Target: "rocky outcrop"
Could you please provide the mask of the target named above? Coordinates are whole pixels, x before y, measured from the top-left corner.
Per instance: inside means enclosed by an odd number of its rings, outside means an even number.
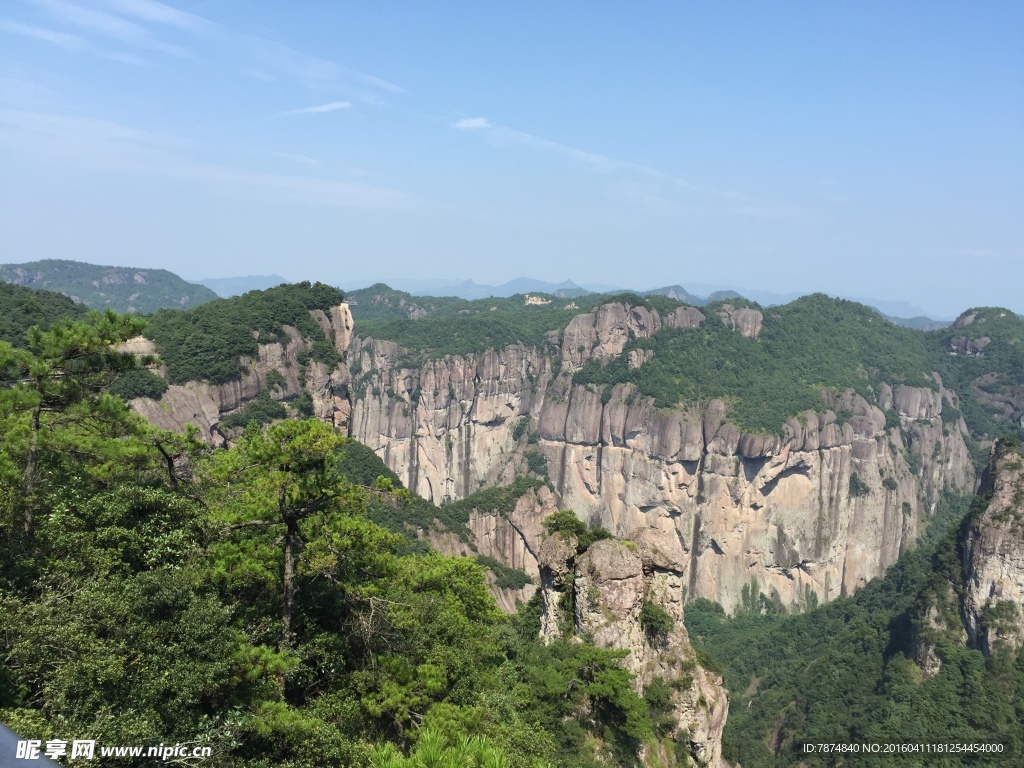
[[[760,311],[750,308],[737,308],[725,303],[721,308],[718,314],[723,323],[731,329],[739,332],[744,336],[750,338],[756,338],[762,330],[763,316]]]
[[[567,594],[571,581],[568,577],[572,574],[578,546],[577,538],[571,536],[557,535],[544,539],[538,552],[538,560],[540,571],[541,601],[541,617],[540,636],[543,641],[549,642],[571,631],[572,603],[572,593]]]
[[[428,538],[432,547],[443,554],[471,556],[482,555],[492,557],[511,568],[522,571],[528,575],[532,582],[519,589],[502,588],[496,584],[493,576],[489,576],[489,587],[500,608],[507,613],[514,613],[520,604],[529,601],[537,591],[540,580],[539,554],[544,533],[543,521],[558,510],[553,493],[546,487],[529,490],[520,497],[511,511],[507,513],[483,507],[471,509],[467,526],[471,535],[468,540],[461,539],[455,533],[437,530],[429,532]]]
[[[304,338],[296,328],[286,325],[282,328],[288,341],[259,344],[257,358],[241,358],[245,373],[240,379],[217,385],[201,382],[170,385],[159,401],[143,397],[132,400],[131,407],[160,428],[183,432],[189,422],[199,428],[199,437],[213,445],[222,445],[225,439],[216,428],[218,423],[229,414],[240,410],[262,391],[267,390],[276,401],[296,398],[304,389],[312,396],[314,416],[347,429],[350,408],[347,387],[350,377],[347,366],[343,363],[331,372],[320,362],[311,361],[303,368],[299,361],[302,353],[309,349],[314,340]],[[311,312],[327,339],[332,339],[338,352],[347,354],[354,322],[346,304],[340,304],[327,313],[317,309]],[[126,342],[125,349],[140,355],[160,353],[148,339],[138,338]],[[267,380],[273,370],[279,375],[284,385],[270,387]]]
[[[649,338],[662,327],[662,320],[658,312],[642,306],[632,307],[617,302],[600,306],[591,312],[578,315],[571,320],[564,331],[562,347],[562,366],[569,371],[576,371],[591,359],[604,362],[622,353],[627,343],[634,338]],[[693,310],[680,316],[679,309],[671,315],[673,327],[691,327],[705,317],[694,308],[678,308]]]
[[[599,647],[628,651],[621,664],[633,675],[637,692],[641,694],[657,679],[671,688],[672,722],[668,735],[673,741],[684,742],[690,765],[721,766],[721,739],[728,712],[728,694],[719,676],[699,666],[683,622],[683,606],[687,579],[659,549],[660,536],[639,531],[636,542],[607,540],[598,541],[577,557],[577,539],[556,534],[541,544],[542,623],[541,636],[546,641],[571,633],[587,638]],[[657,742],[645,745],[640,755],[643,765],[664,765],[667,755],[657,753],[662,747]],[[661,618],[656,628],[646,621],[652,613]]]
[[[950,339],[949,346],[951,353],[959,355],[974,356],[979,356],[983,354],[984,350],[991,342],[990,337],[982,337],[975,339],[968,336],[955,336]]]
[[[990,498],[984,510],[973,518],[962,546],[965,583],[963,606],[964,624],[972,644],[989,654],[1000,647],[1018,649],[1024,642],[1024,457],[1017,449],[1000,444],[993,454],[981,491]]]
[[[968,636],[961,618],[959,599],[953,584],[946,584],[944,590],[940,589],[933,593],[926,592],[923,596],[923,604],[918,608],[917,615],[911,615],[911,631],[909,639],[909,655],[920,667],[923,679],[929,679],[935,676],[941,671],[944,661],[943,655],[940,650],[944,643],[952,642],[961,647],[968,645]]]

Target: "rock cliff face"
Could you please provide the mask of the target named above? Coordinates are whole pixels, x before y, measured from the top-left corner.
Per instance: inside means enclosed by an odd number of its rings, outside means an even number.
[[[1024,457],[1016,450],[997,451],[990,463],[983,491],[991,497],[984,511],[972,521],[962,546],[965,581],[965,595],[963,603],[964,624],[972,644],[989,653],[1002,645],[1016,650],[1024,643]]]
[[[728,711],[728,695],[720,677],[699,666],[682,620],[686,577],[667,562],[657,548],[658,536],[638,535],[639,543],[608,540],[595,542],[587,551],[577,557],[577,539],[557,534],[543,541],[539,552],[542,589],[542,637],[548,641],[569,632],[588,637],[596,646],[629,651],[621,664],[633,674],[638,693],[642,694],[657,678],[672,688],[673,723],[668,737],[686,744],[690,765],[715,767],[721,765],[721,739]],[[660,744],[647,744],[640,756],[645,765],[663,765],[668,757]],[[663,619],[656,632],[643,623],[653,607]]]
[[[137,399],[132,406],[159,426],[179,430],[191,421],[213,445],[225,441],[216,424],[264,390],[272,370],[284,380],[268,390],[276,400],[310,392],[315,416],[334,423],[377,452],[410,489],[435,503],[464,498],[482,487],[507,484],[528,470],[548,475],[555,495],[532,509],[564,507],[622,537],[646,528],[660,533],[663,550],[683,575],[686,600],[705,596],[732,610],[753,578],[772,599],[796,608],[847,594],[885,570],[914,540],[943,490],[970,492],[974,481],[956,396],[936,377],[934,388],[880,385],[871,402],[853,393],[827,393],[827,410],[790,419],[777,435],[745,434],[728,421],[726,403],[714,400],[688,408],[659,409],[627,382],[602,391],[572,382],[572,374],[592,360],[606,361],[623,354],[630,340],[649,338],[663,328],[690,329],[718,321],[740,334],[757,338],[763,319],[757,310],[723,305],[712,319],[690,306],[664,313],[615,301],[574,317],[561,332],[551,331],[542,348],[517,344],[495,351],[425,360],[391,342],[354,336],[347,305],[312,314],[346,361],[331,372],[315,361],[302,370],[298,359],[313,341],[286,327],[287,343],[262,344],[243,379],[219,386],[194,382],[171,386],[160,401]],[[541,517],[521,512],[519,524],[481,509],[471,521],[482,551],[534,575]],[[633,369],[647,364],[651,349],[631,349],[627,363]],[[507,609],[526,594],[501,597]]]
[[[473,556],[480,555],[490,556],[515,569],[524,571],[533,581],[520,589],[499,588],[490,576],[490,588],[502,610],[508,613],[515,613],[519,603],[529,601],[537,591],[540,583],[539,554],[544,533],[543,520],[558,511],[554,496],[547,487],[527,492],[518,499],[513,510],[506,515],[487,508],[474,509],[470,512],[468,525],[472,538],[472,546],[451,532],[430,532],[428,538],[433,547],[444,554]]]
[[[974,478],[955,395],[936,378],[935,389],[881,385],[872,403],[853,393],[830,394],[824,414],[807,413],[782,425],[782,435],[746,434],[727,421],[725,403],[715,400],[696,408],[658,409],[630,384],[619,384],[606,393],[572,382],[571,374],[592,359],[605,360],[621,354],[631,338],[648,338],[663,327],[692,328],[708,321],[700,311],[685,306],[662,318],[656,310],[612,303],[575,317],[545,351],[516,344],[497,351],[419,362],[392,342],[354,337],[349,353],[354,373],[350,435],[377,451],[410,489],[437,503],[466,496],[481,487],[508,483],[528,467],[546,467],[559,504],[623,537],[638,529],[657,529],[664,537],[666,551],[683,573],[686,599],[707,596],[731,610],[752,578],[782,604],[797,607],[847,594],[885,570],[914,540],[942,491],[971,492]],[[756,310],[721,309],[720,320],[737,332],[756,337],[762,320]],[[943,420],[944,406],[957,417]]]
[[[342,364],[332,372],[316,361],[308,362],[304,371],[298,359],[316,340],[303,338],[296,328],[283,326],[288,341],[258,345],[258,358],[242,360],[248,369],[242,379],[219,385],[196,382],[170,386],[159,402],[145,397],[133,400],[131,406],[151,422],[165,429],[183,431],[188,423],[198,426],[201,438],[213,445],[223,445],[225,438],[217,429],[217,424],[230,413],[240,410],[263,390],[268,390],[274,399],[279,400],[295,397],[305,390],[311,394],[314,416],[346,428],[350,406],[347,397],[348,368]],[[341,304],[327,313],[317,309],[311,312],[327,339],[333,339],[337,352],[345,355],[350,344],[353,324],[347,305]],[[130,340],[124,349],[140,354],[159,354],[159,350],[146,338]],[[283,386],[269,387],[267,376],[274,370],[284,379]]]

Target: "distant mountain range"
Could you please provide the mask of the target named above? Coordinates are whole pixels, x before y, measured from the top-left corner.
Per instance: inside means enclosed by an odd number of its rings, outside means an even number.
[[[259,275],[218,278],[208,278],[195,281],[215,292],[219,297],[226,298],[243,294],[252,290],[263,290],[292,282],[281,276],[275,275]]]
[[[605,290],[596,290],[578,285],[569,279],[558,284],[524,277],[520,277],[499,285],[480,284],[471,280],[455,281],[438,279],[434,280],[415,280],[400,278],[389,279],[384,281],[389,287],[417,296],[446,297],[456,297],[469,300],[494,297],[507,297],[519,294],[532,293],[543,293],[561,298],[573,298],[590,293],[616,292],[618,290],[604,285]],[[369,287],[372,282],[356,282],[345,287],[350,290],[357,290]]]
[[[499,285],[482,284],[471,281],[393,279],[385,282],[392,288],[417,296],[443,297],[450,296],[471,300],[493,297],[505,297],[528,293],[542,293],[562,298],[574,298],[591,293],[611,294],[629,292],[645,295],[661,295],[696,306],[702,306],[713,301],[743,298],[768,306],[782,305],[808,294],[800,292],[785,294],[753,289],[736,289],[715,285],[699,283],[691,284],[692,292],[679,284],[646,290],[641,290],[605,285],[581,285],[569,280],[557,283],[521,277]],[[930,318],[924,309],[908,302],[848,296],[838,296],[868,306],[896,324],[921,330],[931,330],[948,326],[951,320]],[[370,284],[354,283],[349,289],[363,289]]]
[[[0,265],[0,281],[60,293],[91,308],[109,307],[120,312],[150,313],[162,308],[190,308],[214,299],[232,297],[253,290],[264,290],[290,281],[278,274],[211,278],[188,282],[168,270],[94,265],[66,260],[45,260],[20,264]],[[416,297],[456,297],[467,300],[537,293],[568,299],[594,294],[637,293],[641,295],[661,295],[696,306],[719,300],[745,298],[766,306],[787,304],[806,293],[780,294],[762,290],[734,288],[693,282],[688,289],[678,284],[645,290],[598,284],[581,285],[570,280],[557,283],[521,277],[498,285],[481,284],[474,281],[392,279],[388,286]],[[907,302],[848,296],[840,296],[869,306],[894,323],[921,330],[931,330],[947,326],[949,321],[929,317],[924,309]],[[344,287],[350,290],[363,289],[367,284],[355,283]]]
[[[17,285],[60,293],[79,303],[95,309],[111,308],[116,311],[146,314],[161,308],[190,308],[218,298],[216,293],[204,286],[187,282],[170,271],[159,269],[95,265],[66,260],[43,260],[32,262],[0,265],[0,281]]]

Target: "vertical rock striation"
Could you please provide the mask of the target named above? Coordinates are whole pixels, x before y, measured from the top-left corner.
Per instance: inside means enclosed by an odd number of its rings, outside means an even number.
[[[989,499],[984,509],[972,519],[962,546],[965,586],[963,605],[964,624],[972,644],[988,654],[1001,646],[1016,649],[1024,644],[1024,456],[1017,450],[1002,446],[993,453],[982,490]]]
[[[658,536],[639,532],[639,542],[598,541],[577,557],[577,539],[556,534],[541,544],[542,623],[541,636],[547,642],[571,632],[587,638],[599,647],[628,651],[621,665],[633,674],[637,692],[642,695],[656,679],[671,687],[672,720],[667,737],[685,744],[690,764],[715,768],[721,765],[721,739],[728,712],[728,694],[720,677],[699,665],[682,620],[686,577],[658,549]],[[639,757],[644,765],[663,765],[668,758],[662,744],[656,741],[645,745]],[[644,614],[653,606],[667,618],[656,633],[644,625]]]
[[[420,361],[394,343],[355,336],[349,352],[354,372],[350,435],[374,449],[412,490],[436,503],[465,497],[481,487],[506,484],[530,467],[545,466],[559,504],[621,536],[641,527],[663,531],[684,571],[687,599],[707,596],[731,610],[753,578],[782,605],[798,607],[848,594],[882,572],[913,542],[944,489],[961,493],[973,490],[974,476],[955,395],[936,377],[935,388],[880,385],[872,403],[852,392],[825,392],[827,410],[790,419],[776,436],[744,433],[727,420],[724,401],[661,410],[626,382],[604,391],[572,383],[572,373],[590,361],[621,355],[630,339],[650,337],[662,327],[693,328],[707,320],[698,310],[682,306],[664,318],[651,309],[612,303],[576,316],[546,350],[516,344],[497,351]],[[760,331],[760,312],[722,308],[722,322],[751,338]],[[631,356],[632,366],[644,365],[648,356]]]
[[[346,304],[311,314],[346,361],[331,372],[315,361],[302,368],[298,359],[314,342],[288,327],[286,343],[262,344],[242,379],[219,386],[196,382],[171,386],[159,402],[139,398],[132,406],[156,424],[175,430],[193,422],[211,444],[224,442],[216,423],[266,389],[268,373],[278,371],[286,383],[270,393],[278,400],[309,391],[314,415],[339,427],[377,452],[409,489],[436,503],[464,498],[483,487],[508,484],[529,470],[547,476],[554,492],[552,505],[573,509],[582,519],[601,524],[620,538],[640,528],[658,531],[684,579],[684,599],[707,596],[731,610],[753,578],[779,604],[798,608],[849,593],[885,570],[914,540],[944,490],[970,492],[974,479],[956,396],[936,375],[933,387],[880,384],[870,401],[852,392],[825,392],[825,410],[791,419],[774,435],[744,433],[728,420],[726,403],[716,400],[670,409],[658,408],[627,382],[603,390],[573,383],[573,373],[591,361],[606,361],[623,354],[631,340],[649,338],[663,328],[685,330],[716,321],[752,339],[760,333],[763,318],[758,310],[722,305],[712,320],[691,306],[665,312],[615,301],[575,316],[562,331],[550,331],[541,347],[518,344],[474,354],[427,360],[389,341],[357,336]],[[507,520],[480,510],[473,522],[494,557],[534,573],[536,554]],[[651,349],[631,349],[627,362],[634,369],[650,362]]]

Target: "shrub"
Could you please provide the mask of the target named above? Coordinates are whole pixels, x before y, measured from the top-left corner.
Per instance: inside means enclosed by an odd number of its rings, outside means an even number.
[[[148,369],[140,368],[125,373],[118,377],[108,388],[108,393],[119,396],[126,401],[136,398],[144,397],[159,400],[167,389],[168,385],[164,379]]]
[[[578,539],[587,533],[587,527],[584,522],[580,520],[572,510],[561,510],[547,517],[542,523],[549,535],[553,535],[561,533],[570,536],[574,536]]]
[[[649,641],[654,642],[663,642],[674,628],[674,620],[665,610],[653,603],[644,600],[640,613],[640,623]]]
[[[301,415],[305,417],[309,417],[313,416],[313,403],[311,395],[307,390],[303,390],[291,403],[292,407]]]
[[[527,463],[527,467],[530,472],[545,478],[548,476],[548,469],[546,460],[538,448],[526,451],[525,456]]]
[[[279,371],[275,369],[271,369],[265,376],[265,384],[267,389],[271,390],[276,388],[284,391],[287,385],[283,374]]]
[[[517,421],[512,433],[513,441],[518,442],[526,432],[529,426],[529,416],[524,415]]]
[[[940,414],[942,422],[946,424],[956,424],[963,415],[960,410],[947,403],[944,403]]]
[[[849,497],[854,498],[864,496],[870,494],[870,487],[860,477],[858,473],[854,472],[850,475],[849,488]]]
[[[885,411],[885,426],[887,432],[898,428],[902,425],[900,419],[898,412],[893,409]]]
[[[490,556],[481,555],[476,557],[476,562],[493,573],[496,578],[495,584],[500,588],[518,590],[531,583],[530,577],[523,571],[509,566]]]
[[[270,423],[275,420],[286,418],[287,412],[282,404],[274,401],[267,392],[263,390],[241,411],[230,415],[221,421],[219,426],[228,429],[245,426],[254,421],[261,425]]]
[[[655,676],[645,689],[643,697],[647,704],[654,732],[658,738],[662,738],[669,734],[677,724],[674,705],[672,701],[672,690],[675,685],[670,685],[661,677]]]
[[[562,534],[576,537],[578,544],[576,553],[581,554],[597,541],[612,538],[611,533],[600,526],[588,527],[584,522],[580,520],[572,510],[560,510],[547,518],[542,522],[549,535]]]

